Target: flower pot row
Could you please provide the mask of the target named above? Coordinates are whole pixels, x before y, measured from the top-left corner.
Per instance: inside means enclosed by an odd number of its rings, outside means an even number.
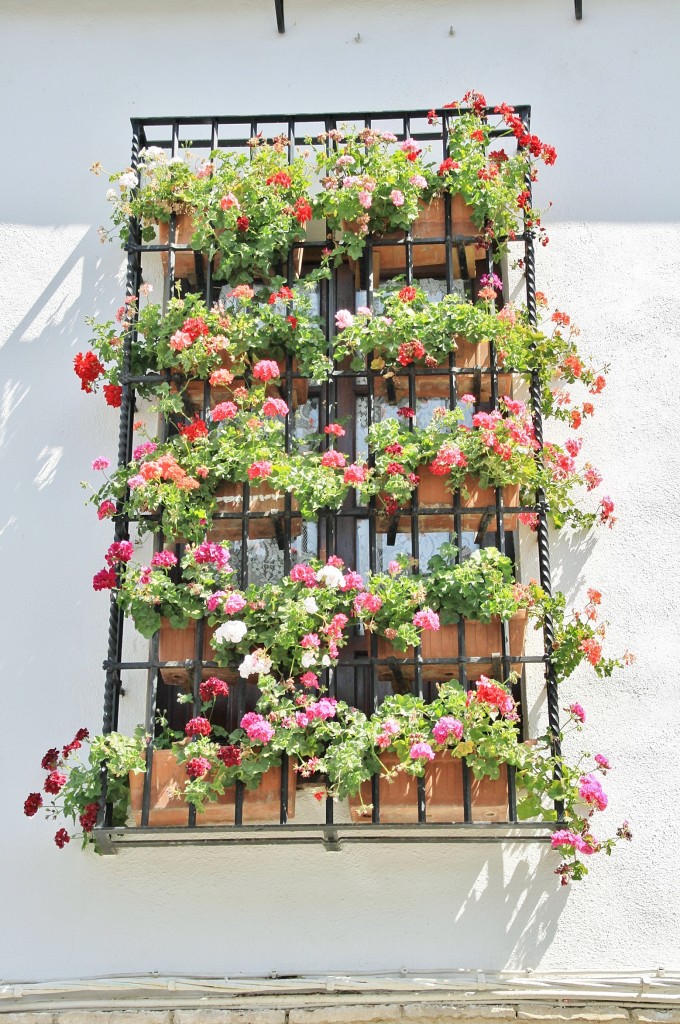
[[[421,678],[426,681],[439,681],[459,676],[459,665],[453,660],[446,664],[446,659],[456,659],[459,655],[459,633],[458,624],[441,626],[438,631],[429,630],[423,631],[421,643]],[[472,620],[464,620],[465,658],[489,658],[488,662],[475,662],[467,676],[491,673],[492,657],[502,652],[500,619],[494,618],[488,623]],[[196,651],[196,624],[193,620],[185,629],[173,629],[167,619],[163,619],[159,635],[159,662],[182,662],[194,660]],[[393,666],[397,666],[403,678],[411,680],[415,677],[415,648],[399,651],[386,639],[378,637],[377,658],[389,660],[378,665],[378,677],[383,680],[393,678]],[[509,619],[509,656],[515,659],[522,656],[527,624],[527,612],[523,609]],[[191,668],[175,666],[160,669],[165,685],[189,687],[191,680]],[[236,683],[240,677],[234,668],[204,668],[201,673],[203,679],[214,676],[231,683]],[[216,628],[204,622],[201,661],[214,661],[214,654],[210,642]],[[426,664],[430,659],[441,664]]]
[[[174,269],[174,277],[195,280],[196,276],[196,257],[202,263],[204,274],[207,269],[207,257],[201,253],[189,250],[175,252]],[[179,245],[189,246],[194,233],[194,225],[191,213],[179,212],[175,215],[175,229],[174,244]],[[302,272],[303,248],[294,248],[292,252],[293,272],[294,277],[298,278]],[[170,223],[166,221],[157,224],[158,242],[162,245],[168,245]],[[169,252],[163,251],[161,255],[163,270],[165,277],[169,272]],[[219,254],[214,257],[213,264],[213,270],[219,270],[220,258]],[[271,277],[275,276],[277,268],[271,268]]]
[[[152,827],[186,826],[188,822],[188,803],[182,797],[188,780],[184,766],[179,764],[173,751],[160,750],[153,753],[151,776],[148,825]],[[263,773],[259,786],[254,790],[243,789],[243,824],[280,821],[281,767],[274,767]],[[204,811],[196,813],[196,825],[233,824],[235,817],[235,787],[229,787],[217,800],[206,804]],[[130,772],[129,777],[132,814],[136,825],[141,825],[145,774]],[[296,779],[292,758],[288,766],[288,818],[295,817]]]
[[[185,768],[171,751],[159,750],[153,754],[150,788],[148,827],[179,827],[187,825],[189,808],[183,796],[187,780]],[[462,761],[446,752],[438,752],[425,768],[424,783],[427,822],[464,822],[464,791]],[[396,754],[386,753],[380,759],[388,773],[379,779],[379,814],[381,824],[418,822],[418,779],[399,768]],[[243,791],[242,820],[243,825],[280,822],[281,767],[273,767],[264,773],[257,789]],[[508,784],[506,767],[501,764],[499,779],[469,777],[473,821],[500,821],[508,818]],[[196,826],[231,824],[235,822],[235,787],[229,787],[217,800],[205,805],[205,810],[196,814]],[[356,795],[348,797],[351,820],[356,823],[369,823],[372,819],[372,782],[365,781]],[[141,826],[145,774],[129,772],[132,814],[136,827]],[[294,761],[289,759],[287,776],[287,818],[294,819],[296,811],[296,777]]]
[[[405,231],[395,231],[374,236],[373,261],[374,281],[377,287],[381,279],[406,273],[406,245],[381,245],[382,242],[405,242]],[[430,203],[421,202],[419,214],[410,227],[413,239],[441,239],[445,237],[445,206],[443,198],[436,198]],[[441,241],[412,245],[412,267],[420,274],[436,274],[446,270],[446,246]],[[477,262],[487,258],[486,248],[475,243],[467,243],[460,247],[454,243],[451,252],[453,279],[476,278]],[[451,198],[451,235],[473,237],[479,233],[472,220],[473,209],[466,205],[461,194]],[[175,252],[174,273],[175,278],[195,279],[197,255],[206,270],[207,258],[190,250]],[[191,213],[179,212],[176,214],[174,244],[188,246],[195,231]],[[301,247],[292,249],[293,273],[296,278],[301,275],[304,251]],[[157,226],[159,244],[169,244],[169,222],[160,222]],[[169,252],[163,251],[161,255],[164,274],[169,273]],[[358,226],[347,221],[344,226],[346,230],[355,230]],[[219,269],[219,255],[215,259],[215,269]],[[461,261],[460,249],[464,249],[464,260]]]
[[[426,764],[423,780],[426,805],[426,821],[435,823],[464,822],[464,788],[462,762],[445,752],[437,752],[433,760]],[[379,818],[381,823],[418,823],[418,778],[398,768],[399,760],[396,754],[386,753],[380,758],[388,774],[379,778]],[[506,766],[501,764],[499,779],[487,777],[478,780],[470,774],[470,792],[472,808],[472,819],[476,821],[504,821],[508,819],[508,779]],[[371,780],[361,784],[359,794],[348,797],[352,822],[367,823],[373,819],[373,790]]]
[[[403,230],[374,235],[373,260],[374,285],[378,285],[381,279],[404,274],[406,270],[406,234]],[[410,232],[412,239],[443,239],[446,234],[444,198],[438,197],[429,203],[419,202],[420,213],[412,223]],[[412,266],[415,272],[425,275],[438,274],[446,269],[446,247],[444,242],[433,242],[412,245],[411,252]],[[452,273],[454,280],[466,277],[474,279],[477,273],[476,262],[487,258],[486,248],[475,243],[466,243],[459,247],[455,242],[451,249]],[[451,235],[474,237],[480,233],[472,221],[473,210],[465,202],[461,194],[451,197]],[[345,230],[358,231],[357,222],[345,222]],[[381,245],[382,242],[404,242],[404,245]],[[461,261],[461,249],[465,251]]]
[[[441,510],[441,514],[429,514],[419,517],[419,532],[453,532],[453,492],[446,487],[446,478],[432,473],[429,468],[420,466],[417,473],[420,479],[418,487],[418,509]],[[478,479],[468,473],[460,492],[461,525],[464,531],[478,531],[485,519],[487,530],[496,529],[496,487],[481,487]],[[511,484],[502,488],[502,507],[518,507],[520,498],[519,485]],[[400,509],[398,515],[398,533],[409,533],[411,528],[411,519]],[[517,527],[517,512],[503,515],[504,530],[511,531]],[[390,519],[379,516],[377,524],[379,534],[390,530]]]
[[[421,640],[421,679],[430,682],[459,677],[460,671],[458,663],[452,660],[447,664],[445,659],[456,659],[459,655],[459,624],[442,625],[438,631],[427,630],[423,632]],[[501,620],[495,617],[488,623],[468,619],[464,620],[465,658],[489,658],[488,662],[475,661],[468,669],[468,677],[490,674],[492,670],[492,659],[502,653],[501,632]],[[396,666],[404,679],[413,680],[415,673],[415,652],[413,648],[402,651],[396,650],[388,640],[379,637],[376,657],[390,660],[378,666],[379,679],[392,679]],[[508,623],[509,633],[509,654],[512,659],[522,657],[527,623],[527,612],[522,610],[511,617]],[[426,664],[429,659],[441,661],[441,664]]]

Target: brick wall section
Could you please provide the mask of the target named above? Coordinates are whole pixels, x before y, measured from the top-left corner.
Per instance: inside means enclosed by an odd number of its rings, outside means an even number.
[[[628,1006],[605,1003],[586,1003],[579,1005],[528,1003],[499,1004],[423,1003],[404,1003],[362,1004],[351,1004],[319,1006],[285,1010],[213,1008],[162,1010],[125,1009],[97,1010],[65,1010],[30,1012],[0,1011],[0,1024],[447,1024],[452,1021],[467,1024],[511,1024],[518,1021],[551,1024],[617,1024],[624,1021],[633,1024],[680,1024],[680,1007]]]

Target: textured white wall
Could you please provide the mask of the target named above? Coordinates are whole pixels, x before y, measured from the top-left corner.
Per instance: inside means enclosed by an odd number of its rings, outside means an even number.
[[[680,902],[677,880],[678,534],[676,483],[678,215],[677,45],[680,11],[674,1],[584,0],[584,22],[575,23],[571,0],[348,0],[286,0],[287,35],[277,36],[272,0],[119,0],[115,5],[98,0],[3,0],[1,90],[4,155],[0,172],[1,415],[0,426],[3,694],[0,801],[2,904],[0,971],[4,979],[26,980],[149,971],[214,974],[444,968],[609,969],[679,964]],[[94,159],[113,171],[127,162],[130,115],[382,109],[425,106],[459,97],[472,86],[492,100],[532,104],[534,129],[559,149],[558,163],[542,177],[554,205],[548,224],[552,245],[539,253],[539,285],[582,326],[584,346],[613,368],[594,426],[585,432],[594,463],[603,469],[621,520],[616,531],[566,537],[554,547],[555,579],[575,600],[593,583],[605,593],[612,646],[636,650],[638,664],[607,685],[580,676],[564,692],[564,704],[578,696],[588,708],[592,750],[605,749],[617,769],[607,779],[610,827],[629,817],[636,841],[594,867],[589,881],[566,892],[556,886],[554,856],[535,847],[468,846],[350,847],[335,856],[314,848],[128,850],[111,859],[55,850],[49,825],[23,819],[20,803],[36,785],[42,752],[84,723],[99,727],[108,602],[89,587],[111,532],[83,507],[79,483],[95,454],[115,455],[116,418],[79,391],[70,361],[86,340],[85,315],[111,315],[121,299],[120,255],[97,241],[96,228],[105,218],[104,183],[87,172]]]

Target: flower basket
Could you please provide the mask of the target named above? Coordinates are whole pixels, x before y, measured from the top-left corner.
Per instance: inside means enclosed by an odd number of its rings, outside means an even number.
[[[196,642],[196,620],[192,620],[188,626],[182,629],[174,629],[167,619],[162,618],[159,636],[159,661],[187,661],[195,658]],[[160,674],[165,684],[171,686],[181,686],[188,690],[192,683],[192,669],[187,667],[160,668]],[[202,661],[215,661],[215,656],[210,641],[216,629],[205,621],[201,657]],[[230,682],[238,681],[238,674],[232,669],[212,667],[214,668],[203,668],[201,673],[202,679],[214,676]]]
[[[251,483],[249,495],[249,512],[266,513],[262,518],[254,518],[249,521],[248,535],[249,539],[272,539],[276,536],[273,516],[277,514],[283,515],[285,508],[285,492],[273,490],[265,481],[257,485]],[[243,513],[243,483],[222,483],[215,493],[220,511]],[[214,519],[207,538],[212,541],[220,541],[225,540],[238,541],[242,540],[242,521],[238,518],[232,519]],[[302,520],[298,518],[291,518],[290,523],[291,536],[298,536],[302,530]],[[297,511],[297,503],[292,498],[291,511]]]
[[[419,477],[418,496],[420,508],[450,508],[448,513],[426,515],[419,517],[419,532],[454,532],[452,492],[446,488],[446,478],[432,473],[429,468],[420,466],[417,471]],[[485,513],[477,510],[485,506],[492,506],[495,510],[496,494],[494,487],[483,488],[476,477],[467,474],[460,497],[462,516],[462,529],[466,531],[479,530]],[[503,505],[512,507],[519,506],[519,485],[511,484],[503,487]],[[517,513],[504,514],[504,530],[514,530],[517,526]],[[388,516],[379,516],[376,521],[378,533],[388,532],[390,521]],[[410,516],[403,515],[399,517],[398,532],[410,532],[411,526]],[[496,529],[496,516],[493,511],[486,530]]]
[[[152,763],[150,803],[148,825],[154,827],[187,826],[189,806],[181,797],[188,780],[183,765],[178,764],[175,754],[167,750],[154,751]],[[264,773],[258,788],[254,790],[243,790],[243,824],[258,822],[279,823],[280,817],[281,768],[276,766]],[[231,786],[214,802],[206,803],[204,811],[196,814],[196,825],[234,824],[235,808],[235,787]],[[129,776],[132,812],[136,826],[141,826],[142,804],[145,774],[132,772]],[[296,781],[293,759],[288,762],[288,817],[293,819],[295,812]]]
[[[468,619],[464,620],[465,636],[465,656],[473,658],[488,658],[488,662],[477,662],[467,666],[467,678],[476,678],[482,674],[488,675],[492,670],[492,655],[500,655],[502,649],[500,628],[502,622],[495,616],[489,623]],[[458,624],[442,625],[438,631],[424,630],[421,639],[421,652],[423,660],[434,659],[457,658],[459,653]],[[413,680],[415,674],[414,660],[415,655],[414,648],[409,648],[404,652],[396,650],[387,639],[379,637],[377,657],[394,659],[393,664],[405,679]],[[509,619],[510,657],[520,657],[523,652],[527,621],[527,611],[522,609]],[[421,678],[426,681],[446,681],[459,675],[459,664],[452,662],[448,664],[423,664],[421,668]],[[394,674],[391,664],[382,664],[378,666],[379,679],[391,679]]]
[[[412,225],[411,234],[413,238],[445,237],[445,207],[443,198],[437,198],[428,204],[421,203],[421,212]],[[405,247],[397,246],[376,246],[373,251],[374,280],[377,285],[382,277],[405,273],[406,261]],[[412,246],[413,268],[420,273],[435,273],[446,268],[446,247],[442,242]],[[458,245],[452,246],[452,266],[454,278],[476,278],[476,261],[487,257],[484,247],[473,244],[465,244],[465,267],[461,268]],[[463,196],[457,195],[451,199],[451,230],[454,235],[478,236],[479,232],[471,220],[472,209],[464,204]],[[406,237],[404,232],[398,231],[375,237],[379,240],[400,240]]]
[[[433,760],[426,765],[424,779],[427,822],[464,822],[463,777],[461,760],[444,751],[438,751]],[[391,781],[381,777],[379,784],[380,823],[418,823],[418,778],[400,770]],[[477,779],[470,773],[470,785],[473,821],[506,821],[508,817],[508,782],[506,765],[500,765],[500,777],[495,780],[488,777]],[[349,798],[352,821],[356,823],[371,823],[373,813],[367,808],[372,802],[372,782],[361,783],[360,794]],[[388,770],[396,768],[400,761],[395,753],[385,753],[379,757]]]

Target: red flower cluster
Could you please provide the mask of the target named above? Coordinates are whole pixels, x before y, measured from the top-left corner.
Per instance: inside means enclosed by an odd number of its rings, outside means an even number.
[[[59,849],[63,849],[66,844],[70,842],[70,836],[67,831],[63,827],[56,832],[54,839],[55,843]]]
[[[48,775],[45,781],[44,788],[45,792],[52,795],[57,795],[61,790],[67,781],[67,776],[63,773],[56,771],[51,771]]]
[[[73,362],[75,372],[81,381],[81,389],[90,394],[93,390],[93,384],[105,371],[105,367],[93,352],[89,351],[86,353],[78,353],[74,358]]]
[[[210,762],[207,758],[201,757],[196,757],[187,761],[185,765],[185,769],[188,776],[192,779],[201,778],[208,774],[212,767]]]
[[[59,757],[59,752],[57,748],[50,748],[44,756],[41,762],[41,767],[47,771],[52,771],[56,769]]]
[[[201,700],[205,702],[216,698],[220,696],[227,696],[229,692],[228,684],[224,681],[216,677],[210,677],[209,679],[202,681],[199,687],[199,693]]]
[[[440,164],[438,171],[438,175],[442,177],[451,171],[457,170],[460,168],[460,164],[449,157]]]
[[[274,305],[278,300],[289,301],[294,299],[294,293],[288,286],[283,286],[276,292],[272,292],[269,297],[268,302],[270,305]]]
[[[482,675],[476,683],[476,692],[470,691],[467,696],[468,705],[474,700],[496,707],[502,716],[509,718],[516,717],[515,705],[512,696],[500,686]]]
[[[43,799],[41,793],[31,793],[24,802],[24,814],[27,816],[34,816],[43,804]]]
[[[90,833],[96,824],[99,808],[98,802],[92,802],[87,805],[79,817],[79,821],[84,833]]]
[[[205,321],[199,317],[187,318],[184,322],[181,329],[182,333],[187,334],[192,342],[197,340],[200,336],[207,336],[209,333],[209,328]]]
[[[221,762],[227,767],[237,766],[241,764],[241,749],[235,745],[227,745],[219,748],[216,755]]]
[[[294,212],[295,219],[299,222],[297,223],[301,225],[312,219],[313,213],[311,205],[301,196],[295,203]]]
[[[266,185],[278,185],[284,188],[289,188],[293,182],[291,178],[287,173],[280,171],[266,179]]]
[[[187,736],[199,736],[197,735],[208,736],[212,731],[212,727],[209,721],[205,718],[200,716],[191,719],[185,726],[185,732]]]
[[[105,568],[97,572],[93,578],[92,586],[95,591],[100,591],[108,589],[115,589],[117,586],[117,579],[115,571],[110,568]]]
[[[118,408],[121,406],[122,398],[122,387],[118,385],[108,384],[103,385],[103,391],[107,405],[113,408]]]
[[[179,427],[179,433],[193,443],[200,438],[208,436],[208,429],[206,423],[200,417],[196,416],[191,424],[181,424]]]

